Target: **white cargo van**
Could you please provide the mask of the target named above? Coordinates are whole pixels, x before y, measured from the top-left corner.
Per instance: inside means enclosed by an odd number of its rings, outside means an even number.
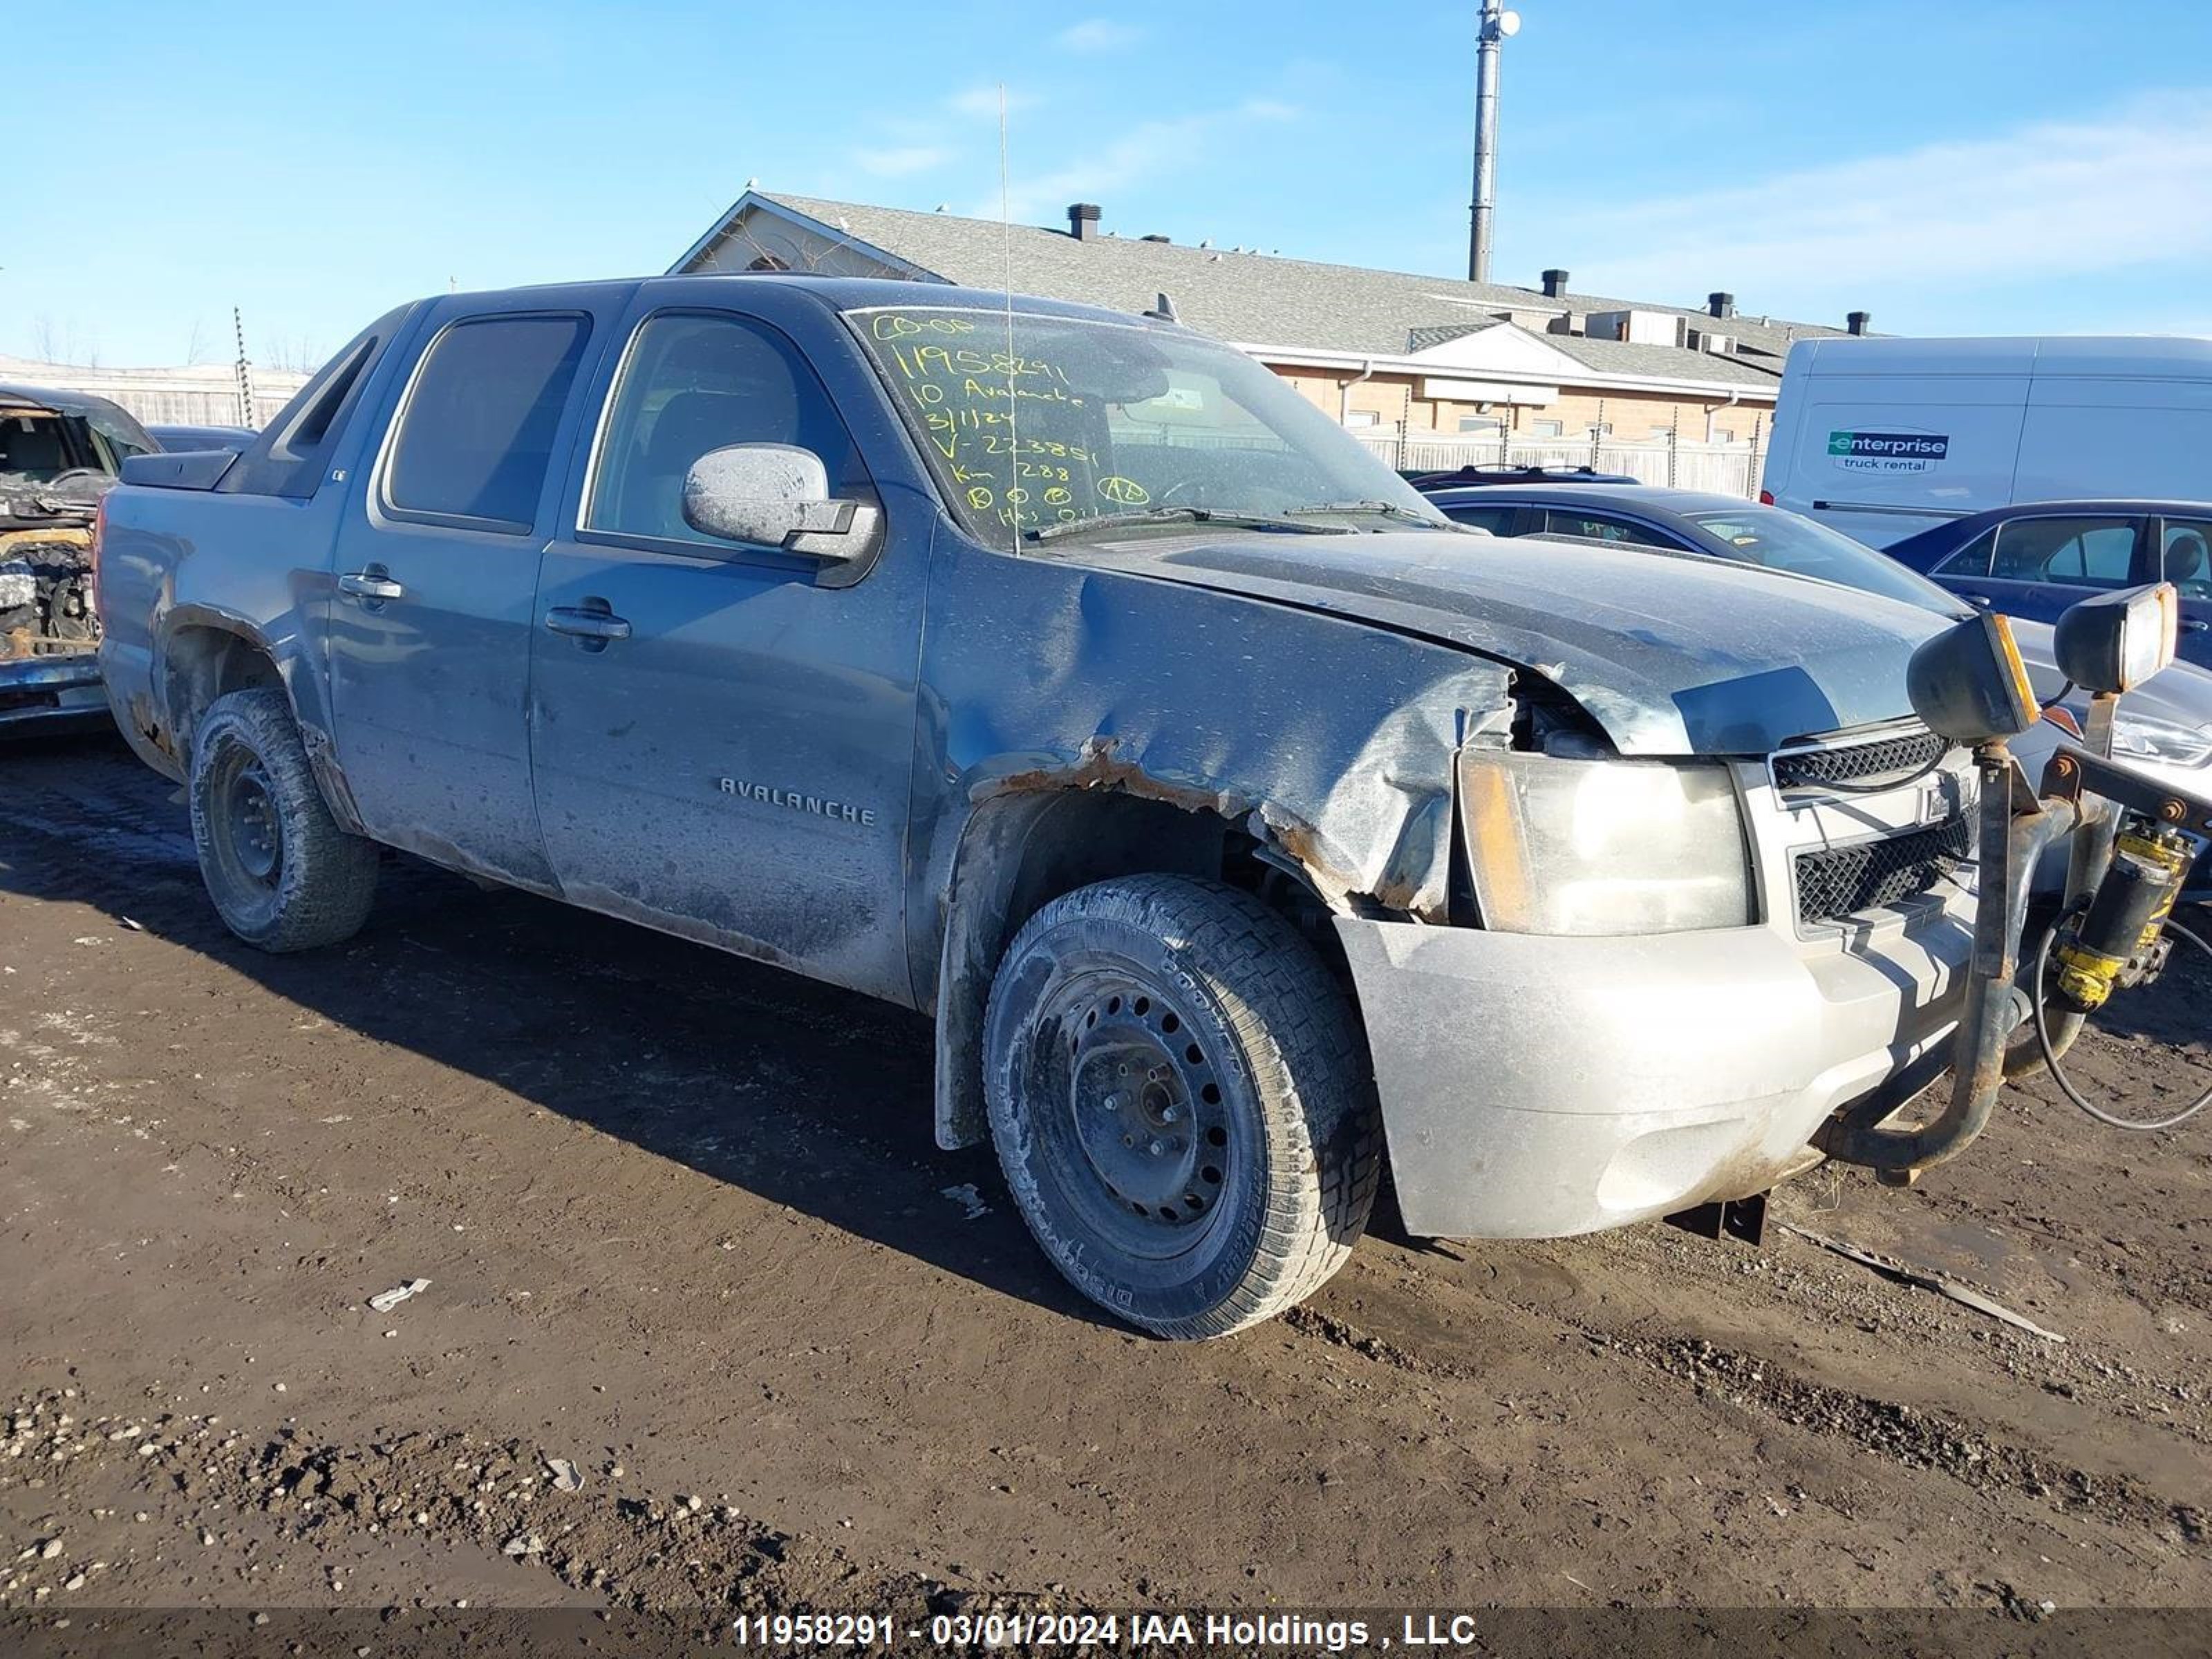
[[[1879,547],[1947,520],[2021,501],[2132,498],[2212,501],[2212,340],[2178,337],[2050,337],[1937,339],[1821,338],[1793,343],[1786,362],[1761,497]]]

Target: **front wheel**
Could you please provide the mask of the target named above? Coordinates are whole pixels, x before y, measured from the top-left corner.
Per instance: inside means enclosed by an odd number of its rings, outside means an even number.
[[[1100,883],[1054,900],[1022,928],[995,976],[987,1019],[987,1095],[994,1144],[1018,1206],[1054,1266],[1085,1294],[1131,1322],[1167,1338],[1222,1336],[1267,1319],[1311,1294],[1340,1267],[1365,1225],[1381,1168],[1379,1121],[1352,1006],[1316,951],[1282,917],[1233,888],[1180,877],[1146,876]]]
[[[189,793],[192,829],[206,887],[223,921],[238,937],[267,951],[290,952],[340,942],[359,931],[373,902],[380,854],[374,843],[340,829],[320,793],[286,697],[274,688],[252,688],[228,693],[212,702],[196,729]]]

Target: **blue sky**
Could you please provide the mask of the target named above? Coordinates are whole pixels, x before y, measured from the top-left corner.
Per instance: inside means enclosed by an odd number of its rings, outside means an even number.
[[[428,291],[664,269],[755,176],[765,187],[915,207],[994,212],[999,191],[996,86],[1009,88],[1015,210],[1044,223],[1078,198],[1103,204],[1106,228],[1444,275],[1463,273],[1473,82],[1472,0],[1192,0],[1042,8],[991,0],[788,6],[751,0],[82,0],[10,19],[18,61],[66,64],[66,73],[13,78],[9,102],[15,131],[71,135],[35,152],[85,172],[15,191],[0,242],[0,352],[128,364],[228,359],[231,307],[240,306],[258,361],[313,361],[391,303]],[[2130,0],[2119,4],[1869,0],[1528,0],[1504,62],[1496,278],[1534,284],[1546,265],[1570,267],[1578,290],[1693,304],[1727,288],[1747,311],[1832,320],[1867,307],[1881,328],[1917,332],[2212,331],[2212,7],[2199,0]]]

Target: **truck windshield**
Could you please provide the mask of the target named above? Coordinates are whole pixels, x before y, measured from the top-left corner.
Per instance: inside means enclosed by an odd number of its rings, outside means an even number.
[[[1692,521],[1735,550],[1730,556],[1765,567],[1848,586],[1957,617],[1965,610],[1957,597],[1879,551],[1816,522],[1778,508],[1747,505],[1741,509],[1688,514]]]
[[[1268,529],[1453,527],[1410,487],[1278,377],[1242,353],[1181,330],[1033,313],[919,306],[864,308],[846,313],[917,435],[949,507],[975,535],[1003,544],[1152,524],[1170,530],[1217,519]]]

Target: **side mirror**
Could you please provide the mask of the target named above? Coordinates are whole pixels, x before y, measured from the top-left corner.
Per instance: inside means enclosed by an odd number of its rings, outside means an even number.
[[[686,523],[703,534],[720,539],[782,548],[796,553],[840,562],[860,558],[872,548],[879,518],[878,508],[855,501],[830,499],[824,463],[811,451],[789,445],[759,443],[723,447],[700,456],[687,471],[681,507]]]
[[[2134,689],[2172,664],[2177,655],[2179,618],[2179,592],[2172,584],[2163,582],[2085,599],[2067,609],[2054,627],[2054,649],[2060,670],[2075,684],[2093,693],[2118,694]]]
[[[1913,709],[1931,730],[1954,743],[1972,745],[2025,732],[2039,720],[2041,709],[2006,617],[1994,613],[1968,618],[1921,644],[1906,667],[1908,691]]]

